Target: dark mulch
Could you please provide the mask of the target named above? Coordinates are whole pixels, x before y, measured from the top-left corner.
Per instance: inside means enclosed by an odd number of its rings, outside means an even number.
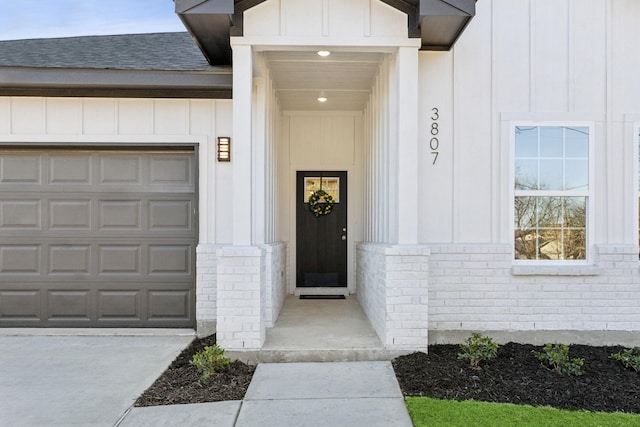
[[[568,376],[559,374],[548,369],[533,355],[533,351],[540,351],[542,347],[510,343],[500,347],[497,358],[481,363],[481,369],[472,369],[467,360],[458,360],[459,345],[435,345],[429,347],[429,354],[415,353],[395,359],[393,364],[402,392],[407,395],[459,400],[471,400],[549,406],[567,409],[582,409],[592,411],[640,413],[640,374],[623,366],[620,362],[610,359],[610,355],[624,349],[620,347],[597,347],[577,345],[570,346],[570,358],[584,358],[585,375],[581,376]]]
[[[196,368],[189,363],[193,355],[207,346],[215,344],[215,335],[208,337],[194,340],[171,364],[167,369],[135,402],[135,406],[151,406],[211,402],[229,400],[242,400],[253,376],[255,366],[247,365],[239,361],[231,362],[229,369],[216,373],[214,377],[202,383]]]

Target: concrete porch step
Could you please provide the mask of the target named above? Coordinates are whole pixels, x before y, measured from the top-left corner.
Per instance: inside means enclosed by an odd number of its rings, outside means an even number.
[[[237,351],[229,351],[225,354],[233,360],[237,359],[249,364],[266,363],[318,362],[343,362],[366,361],[389,361],[396,357],[410,353],[410,351],[387,350],[382,348],[377,349],[373,348],[357,348],[347,349],[344,348],[340,349],[287,349],[277,350],[273,349],[265,350],[243,352]]]

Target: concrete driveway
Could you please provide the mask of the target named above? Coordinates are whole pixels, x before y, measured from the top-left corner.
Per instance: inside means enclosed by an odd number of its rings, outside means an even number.
[[[112,335],[104,336],[98,332],[79,330],[53,331],[25,331],[6,329],[0,331],[0,426],[22,427],[29,426],[114,426],[138,397],[166,368],[170,363],[194,338],[193,331],[183,330],[165,330],[142,331],[116,330],[106,331]],[[68,334],[76,334],[70,337],[55,334]],[[29,333],[51,334],[34,336]]]

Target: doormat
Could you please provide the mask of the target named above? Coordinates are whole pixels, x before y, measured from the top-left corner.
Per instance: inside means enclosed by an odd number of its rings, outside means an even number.
[[[326,300],[341,300],[345,299],[345,295],[300,295],[300,299],[319,300],[321,299]]]

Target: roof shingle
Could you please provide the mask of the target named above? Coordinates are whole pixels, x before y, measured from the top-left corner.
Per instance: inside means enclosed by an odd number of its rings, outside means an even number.
[[[0,41],[0,66],[11,67],[102,69],[128,70],[198,71],[211,71],[217,68],[210,66],[189,34],[185,32],[136,34],[39,39]]]

